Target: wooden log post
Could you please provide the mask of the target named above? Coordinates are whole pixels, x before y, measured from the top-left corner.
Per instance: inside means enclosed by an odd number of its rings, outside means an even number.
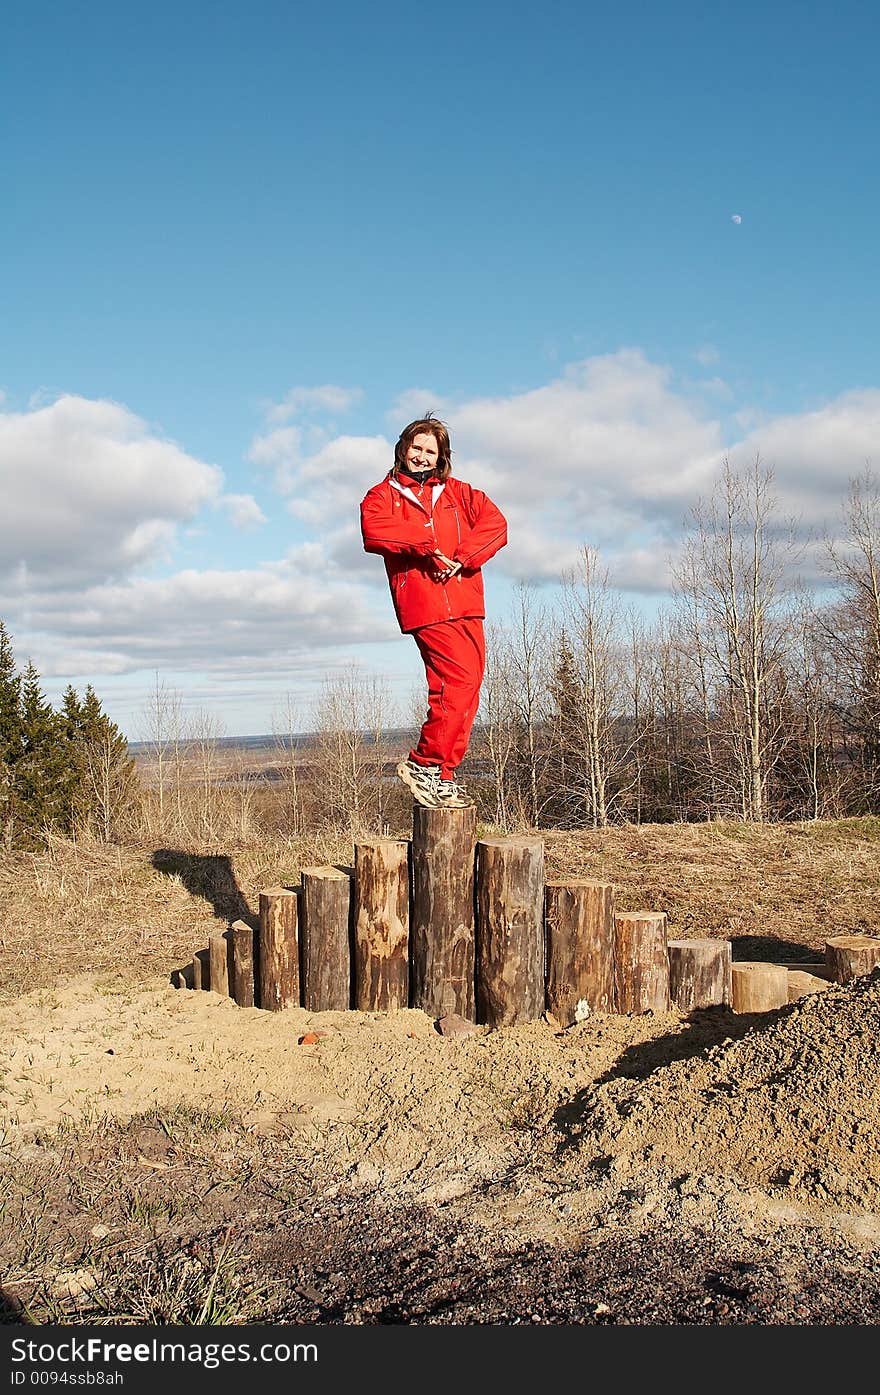
[[[797,966],[787,965],[788,999],[790,1003],[817,992],[823,991],[832,986],[827,974],[819,975],[809,971],[807,966]]]
[[[582,1020],[592,1011],[610,1013],[615,1010],[615,968],[614,893],[612,884],[588,879],[570,879],[546,882],[544,899],[546,940],[546,1007],[556,1020],[566,1027]]]
[[[615,935],[616,1009],[620,1013],[666,1012],[670,1009],[669,962],[667,946],[667,920],[665,912],[636,911],[632,912],[616,912],[614,917]]]
[[[184,989],[189,990],[194,987],[193,974],[193,965],[191,963],[173,971],[172,978],[173,986],[178,989]]]
[[[741,961],[732,963],[731,978],[731,1006],[735,1013],[760,1013],[774,1010],[788,1004],[788,970],[784,966],[758,961]]]
[[[544,876],[544,843],[540,838],[486,838],[476,843],[475,887],[476,913],[476,999],[477,1021],[494,1027],[541,1018],[545,1007]]]
[[[409,907],[410,885],[408,841],[385,838],[355,844],[354,909],[354,995],[356,1009],[363,1011],[390,1011],[408,1007],[409,987]]]
[[[300,944],[303,1007],[313,1012],[350,1009],[352,1002],[351,933],[351,875],[332,864],[302,868]]]
[[[223,996],[230,996],[230,980],[231,948],[229,931],[210,935],[208,947],[209,953],[209,981],[211,990]]]
[[[259,892],[258,982],[259,986],[259,1007],[272,1011],[280,1011],[289,1006],[298,1006],[300,1001],[299,978],[298,918],[299,896],[295,889],[278,886]]]
[[[668,946],[671,1002],[682,1012],[719,1005],[729,1005],[731,1000],[731,979],[732,947],[730,941],[707,938],[697,938],[688,940],[668,940]]]
[[[858,977],[871,972],[880,962],[880,937],[855,934],[830,937],[825,943],[826,963],[834,981],[841,984],[847,983]]]
[[[429,808],[415,804],[413,810],[412,863],[412,906],[410,932],[411,1005],[436,1018],[454,1014],[472,1022],[475,1018],[475,957],[474,850],[476,811],[473,805],[463,808]]]
[[[192,963],[193,979],[193,988],[199,990],[210,990],[210,952],[208,947],[195,952]]]
[[[255,952],[255,936],[253,928],[240,918],[231,925],[229,933],[232,945],[232,965],[231,986],[232,996],[239,1007],[253,1007],[255,1003],[255,974],[254,970]]]

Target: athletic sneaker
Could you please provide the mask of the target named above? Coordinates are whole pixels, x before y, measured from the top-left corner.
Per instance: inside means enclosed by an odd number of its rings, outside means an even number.
[[[446,780],[441,778],[437,782],[436,787],[438,807],[459,808],[471,806],[472,801],[462,786],[453,780]]]
[[[440,771],[439,766],[428,766],[422,765],[408,758],[397,766],[397,775],[410,790],[418,803],[426,807],[437,807],[439,802],[437,793]]]

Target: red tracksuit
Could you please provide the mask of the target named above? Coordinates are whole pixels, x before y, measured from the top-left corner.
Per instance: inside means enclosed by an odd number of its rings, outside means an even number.
[[[485,610],[481,566],[507,543],[506,519],[484,492],[450,476],[443,484],[429,480],[423,485],[389,476],[371,489],[361,503],[361,527],[365,551],[380,554],[384,560],[395,610],[402,632],[412,632],[425,665],[428,688],[428,714],[410,758],[424,765],[439,766],[442,779],[452,778],[465,754],[477,708],[485,664],[483,621]],[[440,581],[440,564],[434,555],[437,551],[462,564],[461,571],[447,581]]]

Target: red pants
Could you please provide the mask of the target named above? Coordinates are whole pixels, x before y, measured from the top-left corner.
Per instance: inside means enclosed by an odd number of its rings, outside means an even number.
[[[418,743],[409,758],[420,764],[440,767],[441,778],[450,779],[465,755],[479,700],[479,692],[485,668],[485,644],[483,620],[476,616],[427,625],[412,632],[425,665],[428,688],[428,715],[422,727]]]

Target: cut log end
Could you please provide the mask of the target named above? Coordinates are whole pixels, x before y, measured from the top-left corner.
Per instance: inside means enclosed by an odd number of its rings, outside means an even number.
[[[853,934],[830,937],[826,942],[826,965],[835,982],[845,984],[860,976],[870,973],[880,962],[880,937]]]
[[[758,961],[740,961],[733,963],[731,972],[732,984],[731,1005],[735,1013],[759,1013],[771,1011],[788,1004],[788,970],[784,966]]]

